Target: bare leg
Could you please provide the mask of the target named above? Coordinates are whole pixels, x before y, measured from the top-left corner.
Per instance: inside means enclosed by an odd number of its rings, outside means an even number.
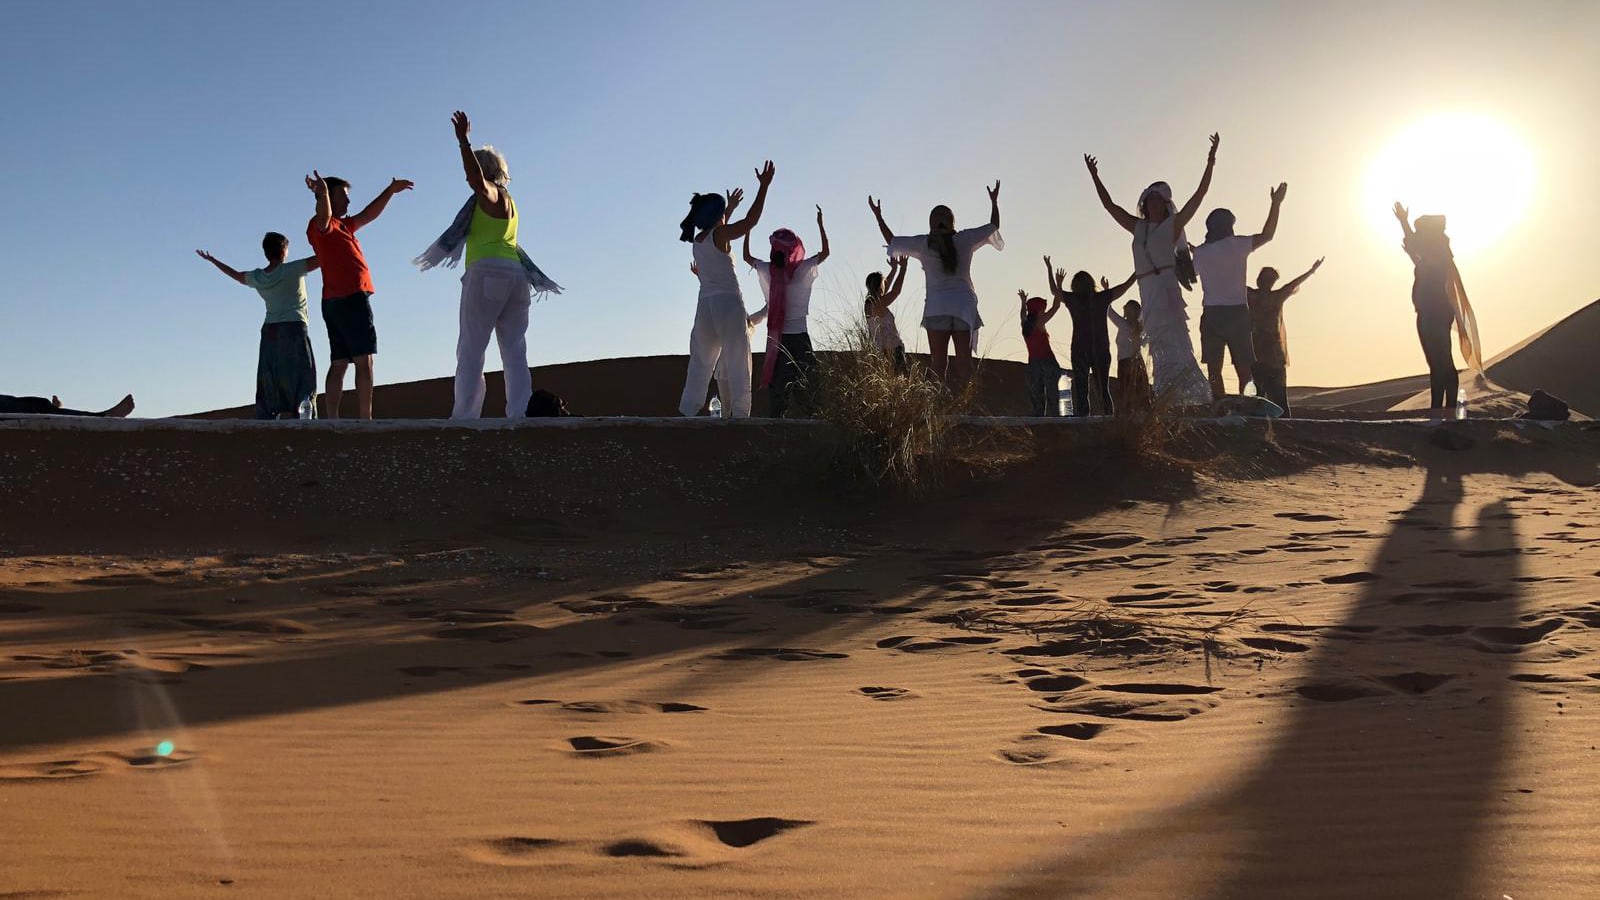
[[[964,389],[971,377],[972,369],[971,331],[958,331],[951,333],[955,349],[955,359],[951,369],[950,385],[952,390],[957,391]]]
[[[935,377],[948,386],[947,374],[948,362],[948,347],[951,336],[951,331],[928,329],[929,347],[929,367]]]
[[[324,404],[324,417],[330,419],[337,419],[341,417],[340,411],[346,371],[351,360],[331,360],[325,381]]]
[[[1222,361],[1206,362],[1207,374],[1213,400],[1220,399],[1225,393],[1225,386],[1222,371]]]
[[[373,354],[357,357],[354,361],[356,387],[358,398],[358,418],[370,421],[373,417],[373,401],[374,379]]]

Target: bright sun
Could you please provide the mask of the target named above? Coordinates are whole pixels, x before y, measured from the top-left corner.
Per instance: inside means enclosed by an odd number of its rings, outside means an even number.
[[[1459,254],[1468,254],[1491,246],[1523,217],[1531,200],[1535,176],[1533,156],[1513,131],[1492,118],[1468,114],[1437,115],[1415,123],[1396,135],[1374,161],[1368,173],[1364,202],[1370,219],[1383,235],[1398,239],[1399,232],[1391,210],[1396,200],[1408,205],[1412,217],[1432,213],[1445,214],[1453,248]]]

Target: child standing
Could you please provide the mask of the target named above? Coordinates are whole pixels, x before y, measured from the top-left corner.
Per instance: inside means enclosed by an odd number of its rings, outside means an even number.
[[[879,350],[893,359],[896,372],[903,374],[908,370],[903,342],[898,330],[894,314],[888,307],[899,297],[909,262],[905,257],[891,257],[887,281],[882,273],[874,272],[868,275],[865,282],[867,290],[864,309],[869,339]]]
[[[1027,374],[1027,389],[1031,415],[1037,417],[1059,417],[1059,385],[1061,369],[1050,342],[1046,325],[1062,306],[1062,297],[1058,292],[1052,305],[1040,297],[1029,297],[1025,290],[1019,290],[1021,329],[1028,353]]]
[[[778,229],[770,237],[770,262],[759,261],[750,253],[748,233],[743,239],[743,258],[756,271],[768,304],[748,317],[751,322],[767,321],[768,329],[761,385],[769,390],[769,416],[783,419],[796,393],[808,390],[815,368],[816,359],[808,331],[808,313],[810,298],[820,264],[831,254],[820,205],[816,216],[822,246],[816,255],[806,258],[803,241],[789,228]]]
[[[1282,312],[1285,301],[1296,292],[1305,281],[1320,268],[1323,260],[1319,258],[1306,272],[1279,288],[1273,289],[1280,274],[1272,267],[1264,267],[1258,275],[1257,287],[1248,290],[1248,303],[1252,327],[1252,339],[1255,358],[1252,372],[1258,395],[1278,405],[1286,417],[1290,411],[1286,393],[1287,342]]]
[[[1102,279],[1103,290],[1096,291],[1093,276],[1082,270],[1072,277],[1070,294],[1062,290],[1065,270],[1052,268],[1050,257],[1045,256],[1045,263],[1052,290],[1058,301],[1066,304],[1073,323],[1070,356],[1075,417],[1086,417],[1094,413],[1109,415],[1114,411],[1109,387],[1111,355],[1107,318],[1111,305],[1131,287],[1135,280],[1133,276],[1113,289]]]
[[[316,366],[308,331],[307,298],[304,283],[306,273],[319,268],[316,256],[287,262],[288,237],[275,232],[268,232],[261,245],[269,265],[247,272],[240,272],[219,261],[207,251],[197,250],[197,255],[240,284],[254,288],[265,303],[266,311],[260,338],[254,412],[258,419],[301,419],[303,406],[315,406]]]
[[[1118,398],[1116,402],[1116,413],[1127,414],[1146,411],[1149,407],[1152,390],[1142,351],[1146,341],[1139,300],[1128,300],[1121,315],[1108,308],[1106,313],[1117,329],[1116,343],[1118,356]]]

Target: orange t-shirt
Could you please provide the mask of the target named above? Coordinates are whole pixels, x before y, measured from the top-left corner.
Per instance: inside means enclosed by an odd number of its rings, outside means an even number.
[[[308,226],[307,239],[317,258],[322,274],[322,299],[342,298],[361,292],[372,293],[374,289],[361,246],[355,235],[358,226],[349,218],[330,217],[327,232],[319,231],[314,218]]]

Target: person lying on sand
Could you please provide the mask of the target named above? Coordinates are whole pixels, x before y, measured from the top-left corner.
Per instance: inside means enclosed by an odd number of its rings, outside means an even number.
[[[94,412],[73,409],[64,407],[58,397],[53,396],[48,399],[40,397],[0,395],[0,414],[40,414],[116,418],[125,418],[134,410],[135,404],[133,396],[129,394],[114,406],[104,411]]]
[[[255,289],[265,304],[265,318],[260,334],[255,402],[256,419],[293,419],[313,417],[316,391],[316,363],[308,331],[307,298],[304,282],[306,274],[319,268],[315,256],[288,262],[289,239],[281,234],[269,231],[262,240],[262,248],[269,265],[242,273],[220,261],[207,251],[196,250],[197,255],[209,262],[232,280]]]

